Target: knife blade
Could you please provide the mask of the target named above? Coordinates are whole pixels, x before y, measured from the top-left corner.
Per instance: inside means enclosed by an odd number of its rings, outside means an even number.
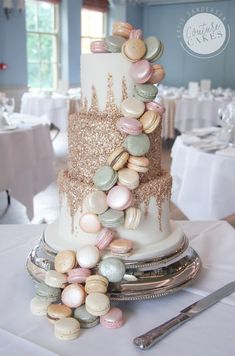
[[[197,315],[210,307],[215,304],[222,299],[234,292],[235,292],[235,281],[233,281],[203,298],[195,302],[179,312],[181,313],[166,322],[142,335],[136,337],[133,341],[136,347],[142,350],[148,349],[168,334],[186,322],[190,320]]]

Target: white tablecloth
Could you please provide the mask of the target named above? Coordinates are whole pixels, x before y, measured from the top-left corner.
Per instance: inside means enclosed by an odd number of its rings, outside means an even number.
[[[176,101],[175,117],[174,124],[175,128],[182,132],[196,128],[211,126],[218,124],[218,108],[225,108],[231,100],[225,99],[205,99],[201,100],[198,98],[181,98]]]
[[[235,213],[235,191],[234,187],[235,179],[235,158],[229,156],[206,153],[193,147],[185,145],[182,140],[179,135],[174,144],[172,150],[172,159],[171,172],[173,179],[172,200],[190,220],[209,220],[220,219]]]
[[[54,94],[51,96],[47,96],[43,94],[31,93],[24,93],[22,97],[21,104],[21,113],[26,114],[38,116],[46,115],[50,123],[52,123],[62,131],[66,131],[68,122],[68,115],[78,110],[79,103],[78,99],[69,98],[68,96],[64,96],[59,94]]]
[[[57,340],[53,334],[53,326],[47,322],[46,317],[33,316],[29,310],[30,299],[34,296],[33,284],[25,269],[25,261],[28,253],[35,244],[45,226],[39,225],[5,225],[0,226],[1,243],[0,248],[0,275],[1,283],[0,306],[0,355],[21,356],[31,355],[38,356],[49,356],[53,355],[68,356],[78,355],[87,356],[93,355],[100,356],[140,355],[142,353],[136,350],[132,343],[133,338],[175,316],[184,308],[209,292],[213,291],[234,279],[235,271],[235,261],[234,257],[235,243],[235,233],[233,228],[225,222],[179,222],[183,229],[191,241],[191,245],[200,255],[204,266],[200,277],[193,285],[175,294],[158,299],[139,302],[120,303],[126,319],[126,323],[122,328],[115,330],[105,329],[100,325],[88,330],[81,330],[80,338],[76,340],[65,342]],[[146,355],[176,356],[196,356],[200,355],[213,356],[235,356],[235,350],[234,336],[235,332],[235,295],[233,294],[182,326],[170,334],[151,349],[146,351]]]
[[[14,122],[19,128],[8,131],[0,129],[0,191],[9,190],[11,196],[23,204],[27,210],[27,214],[30,219],[33,217],[33,196],[43,190],[55,179],[54,164],[54,155],[49,130],[49,126],[40,123],[37,118],[24,115],[14,114]]]

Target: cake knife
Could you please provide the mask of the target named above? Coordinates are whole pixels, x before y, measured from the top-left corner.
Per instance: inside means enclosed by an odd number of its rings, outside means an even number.
[[[140,336],[136,337],[133,341],[136,347],[142,350],[145,350],[151,347],[161,339],[171,332],[203,311],[210,307],[235,291],[235,281],[230,283],[217,290],[180,311],[180,314],[157,327]]]

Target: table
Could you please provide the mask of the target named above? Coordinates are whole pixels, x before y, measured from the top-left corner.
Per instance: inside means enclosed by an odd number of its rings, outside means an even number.
[[[26,207],[27,213],[30,220],[33,216],[33,196],[46,188],[49,184],[53,182],[55,178],[54,165],[54,156],[53,149],[50,137],[49,126],[44,124],[36,118],[31,116],[27,116],[22,114],[15,114],[13,121],[18,127],[8,131],[0,129],[0,191],[8,190],[12,196]]]
[[[183,143],[181,136],[178,136],[172,148],[172,159],[171,172],[173,179],[172,200],[190,220],[215,220],[224,218],[235,213],[235,191],[234,187],[235,167],[235,158],[211,153],[207,153],[188,145],[188,146]]]
[[[86,356],[94,355],[101,356],[117,356],[124,355],[133,356],[142,354],[132,344],[133,338],[158,325],[179,313],[183,308],[234,279],[235,265],[234,253],[235,247],[235,231],[227,222],[179,222],[182,228],[189,238],[191,245],[200,255],[204,266],[200,277],[193,285],[173,295],[158,299],[139,302],[120,303],[127,321],[122,328],[115,330],[105,329],[100,325],[88,330],[81,330],[81,336],[77,340],[65,342],[57,340],[53,334],[53,326],[47,322],[46,318],[34,316],[29,312],[29,303],[34,294],[32,282],[25,270],[25,262],[28,252],[33,248],[45,226],[39,225],[0,225],[1,246],[0,244],[1,267],[0,272],[1,284],[0,307],[0,355],[23,356],[27,355],[42,356],[50,356],[54,355],[67,356],[81,355]],[[235,295],[233,294],[170,334],[157,345],[146,352],[146,355],[176,356],[174,355],[191,356],[205,355],[210,356],[234,356],[235,352],[234,336],[235,332]]]
[[[231,100],[226,98],[216,98],[200,99],[200,97],[192,98],[186,98],[182,97],[176,101],[175,117],[174,122],[174,127],[182,132],[196,128],[211,126],[218,124],[218,109],[220,108],[224,109]]]
[[[79,99],[60,94],[54,93],[51,95],[46,95],[42,93],[34,93],[28,92],[23,94],[21,101],[21,113],[26,114],[38,116],[46,115],[48,120],[62,131],[66,131],[68,122],[68,115],[75,112],[79,110]]]

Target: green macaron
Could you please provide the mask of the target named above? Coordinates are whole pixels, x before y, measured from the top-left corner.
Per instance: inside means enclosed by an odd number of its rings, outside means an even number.
[[[159,50],[156,54],[152,59],[151,62],[156,62],[162,55],[164,51],[164,46],[162,42],[161,41],[161,45]]]
[[[99,215],[99,219],[101,223],[104,227],[114,228],[120,226],[124,224],[124,213],[125,212],[112,209],[108,209],[107,211],[102,214]]]
[[[81,306],[75,309],[74,312],[74,318],[78,320],[80,324],[80,327],[86,329],[86,328],[90,328],[96,326],[99,322],[99,317],[97,316],[91,315],[86,309],[85,305],[81,305]]]
[[[126,39],[120,36],[116,36],[110,35],[105,38],[105,41],[107,48],[108,51],[113,53],[117,53],[121,52],[121,49],[124,42],[126,42]]]
[[[116,182],[118,177],[117,172],[113,170],[110,166],[103,166],[97,170],[93,178],[93,181],[95,185],[98,190],[106,191],[112,188],[113,186]]]
[[[149,137],[145,134],[143,133],[139,135],[129,135],[125,138],[124,143],[124,147],[126,148],[130,155],[135,156],[142,156],[146,154],[149,151],[150,147],[150,142]]]
[[[48,286],[46,284],[42,283],[36,283],[35,288],[35,295],[47,301],[54,302],[58,301],[60,299],[61,295],[61,289]]]
[[[153,62],[160,58],[162,54],[164,49],[164,45],[163,44],[157,37],[153,36],[149,36],[144,40],[147,50],[145,55],[145,59],[151,62]]]
[[[116,283],[120,282],[123,278],[125,274],[125,270],[126,270],[124,262],[120,259],[113,257],[108,257],[104,259],[99,263],[98,268],[99,274],[100,274],[105,277],[110,281],[108,282]]]
[[[134,89],[134,97],[138,100],[142,101],[143,102],[149,102],[154,100],[158,92],[158,90],[156,86],[152,84],[135,84]]]

